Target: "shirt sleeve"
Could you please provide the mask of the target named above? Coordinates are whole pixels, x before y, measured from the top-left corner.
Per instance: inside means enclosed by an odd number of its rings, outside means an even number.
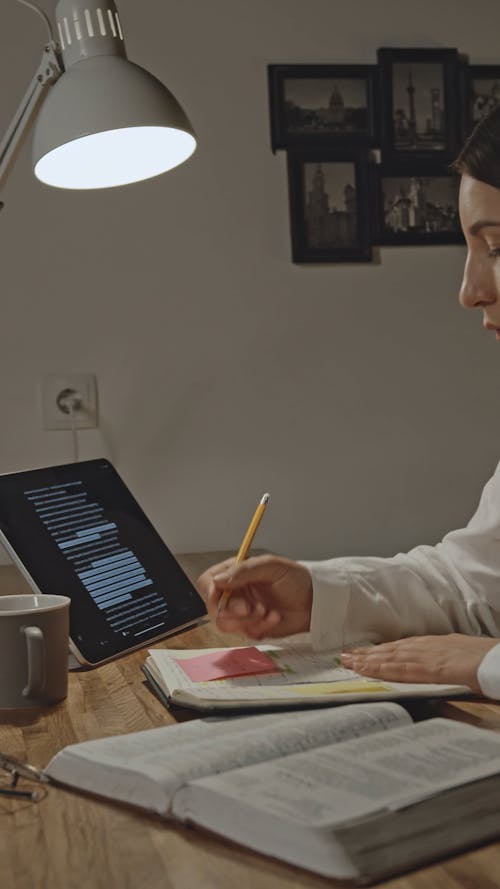
[[[311,574],[313,586],[313,601],[310,630],[313,644],[317,649],[342,647],[360,641],[377,643],[410,635],[460,633],[500,637],[500,464],[484,489],[477,510],[466,527],[449,533],[435,546],[422,545],[391,558],[369,557],[337,558],[325,561],[303,562]],[[500,653],[498,653],[498,691],[496,696],[500,697]]]
[[[489,650],[483,659],[479,667],[477,677],[482,693],[487,697],[494,699],[500,699],[500,644]]]

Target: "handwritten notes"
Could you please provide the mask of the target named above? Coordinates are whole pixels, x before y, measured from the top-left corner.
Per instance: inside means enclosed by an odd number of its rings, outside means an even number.
[[[265,673],[279,673],[280,669],[272,658],[254,646],[242,648],[228,649],[222,652],[211,652],[190,658],[176,659],[177,663],[192,681],[198,682],[219,679],[225,679],[248,675],[257,675]]]

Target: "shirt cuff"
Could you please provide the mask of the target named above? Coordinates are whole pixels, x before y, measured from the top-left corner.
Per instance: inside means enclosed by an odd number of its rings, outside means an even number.
[[[486,697],[494,699],[500,699],[500,643],[489,650],[483,659],[478,669],[477,677],[482,692]]]
[[[341,558],[318,562],[300,562],[309,572],[312,578],[313,596],[310,629],[310,634],[312,646],[315,650],[340,649],[344,646],[344,628],[350,597],[350,585],[349,576],[342,563]]]

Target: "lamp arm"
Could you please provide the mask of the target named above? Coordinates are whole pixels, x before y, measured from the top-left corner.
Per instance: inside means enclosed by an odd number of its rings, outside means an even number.
[[[40,64],[0,144],[0,185],[5,181],[13,156],[18,149],[36,111],[38,104],[43,98],[48,86],[52,85],[63,74],[64,69],[58,45],[52,40],[45,47]]]
[[[49,41],[53,41],[54,37],[50,20],[44,11],[35,4],[29,0],[17,0],[17,2],[29,8],[39,15],[43,20],[48,32],[48,37]]]

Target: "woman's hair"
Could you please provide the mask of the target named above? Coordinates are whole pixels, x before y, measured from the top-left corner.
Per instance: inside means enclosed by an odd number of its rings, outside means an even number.
[[[500,105],[496,107],[477,123],[452,167],[457,173],[469,175],[473,178],[500,189]]]

